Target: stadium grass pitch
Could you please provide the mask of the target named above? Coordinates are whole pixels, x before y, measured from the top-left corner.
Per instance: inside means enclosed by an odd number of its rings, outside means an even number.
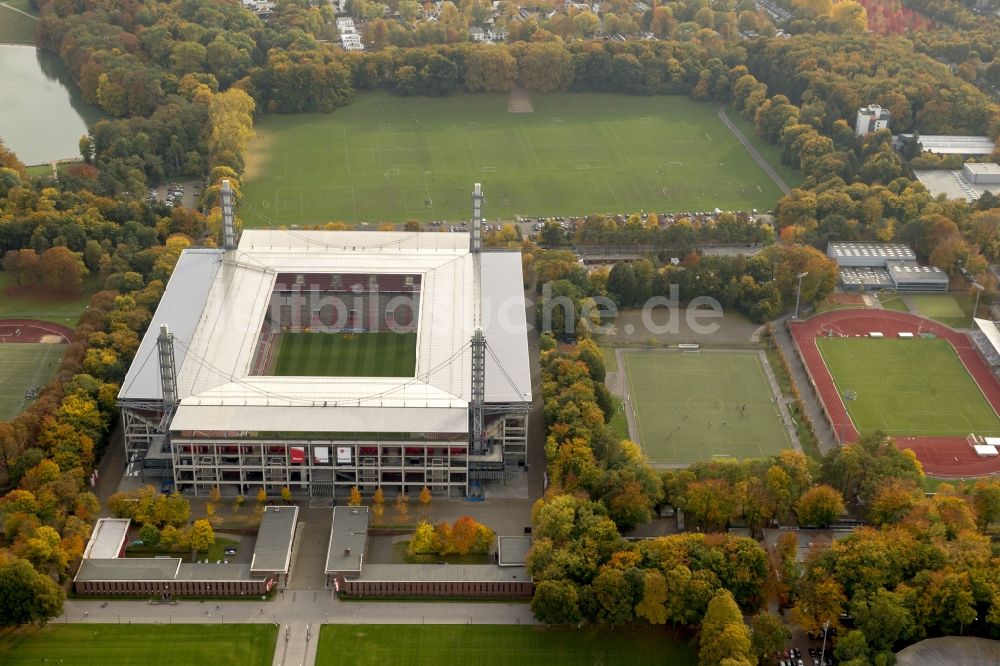
[[[56,373],[62,357],[66,350],[65,344],[26,343],[0,344],[0,421],[6,421],[20,413],[26,407],[25,390],[32,385],[42,389]]]
[[[791,446],[791,440],[783,423],[771,388],[767,380],[759,352],[719,351],[703,351],[696,353],[628,350],[623,353],[628,380],[630,399],[635,410],[641,447],[652,463],[689,463],[710,459],[714,456],[731,456],[739,459],[771,455]]]
[[[268,666],[272,663],[279,626],[272,624],[185,625],[181,624],[159,625],[138,624],[126,625],[98,624],[51,624],[42,628],[34,626],[0,630],[0,662],[7,666],[66,663],[78,666],[132,666],[136,664],[183,666],[210,664],[214,666]]]
[[[660,628],[533,626],[503,625],[429,625],[323,625],[320,630],[316,663],[322,665],[336,664],[346,666],[398,664],[438,666],[473,663],[484,666],[569,666],[608,664],[626,666],[657,663],[679,666],[694,666],[698,661],[687,641]]]
[[[386,331],[374,333],[282,333],[277,341],[278,345],[272,375],[282,376],[404,377],[414,377],[416,358],[416,333],[397,333]]]
[[[782,194],[717,117],[715,106],[679,96],[636,97],[612,94],[571,93],[533,94],[534,113],[507,113],[507,94],[458,94],[445,98],[411,97],[404,101],[383,92],[358,93],[353,103],[330,114],[267,115],[254,125],[258,136],[249,146],[241,216],[247,226],[402,221],[463,220],[471,216],[471,189],[475,180],[484,183],[486,221],[524,216],[581,215],[599,213],[770,209]]]
[[[856,399],[843,401],[855,426],[862,434],[880,430],[893,435],[932,436],[962,436],[973,432],[984,435],[1000,435],[1000,420],[948,342],[940,339],[921,339],[818,338],[817,344],[842,399],[850,392],[856,393]]]

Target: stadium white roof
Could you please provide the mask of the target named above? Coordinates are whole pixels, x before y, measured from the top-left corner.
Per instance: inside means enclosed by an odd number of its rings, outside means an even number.
[[[475,304],[475,263],[469,251],[469,234],[453,233],[344,232],[256,230],[244,232],[238,248],[227,253],[220,250],[185,250],[120,391],[119,400],[161,400],[156,341],[159,325],[166,323],[174,338],[180,403],[170,427],[176,430],[356,431],[466,432],[471,386],[471,350]],[[251,376],[260,331],[278,273],[322,273],[421,274],[421,301],[418,313],[416,370],[413,378]],[[531,391],[520,253],[482,253],[480,274],[483,329],[487,340],[486,402],[530,402]]]
[[[985,335],[993,349],[1000,352],[1000,331],[996,323],[990,320],[978,318],[974,318],[975,327]]]
[[[118,399],[161,400],[162,395],[156,348],[159,323],[168,323],[172,333],[180,339],[188,340],[192,337],[203,313],[210,289],[222,264],[224,251],[220,249],[186,249],[182,254],[174,269],[167,288],[153,316],[149,332],[144,336],[122,385]],[[175,362],[178,368],[183,365],[187,351],[186,347],[179,345],[175,347]]]

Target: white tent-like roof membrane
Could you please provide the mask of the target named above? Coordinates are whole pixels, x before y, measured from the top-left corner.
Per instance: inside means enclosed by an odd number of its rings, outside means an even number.
[[[460,432],[467,430],[467,410],[471,392],[471,352],[469,343],[474,331],[476,280],[480,281],[482,324],[487,341],[486,402],[530,402],[531,392],[520,254],[515,252],[482,253],[478,277],[467,233],[350,232],[245,230],[236,250],[186,250],[182,255],[118,396],[121,401],[159,401],[161,396],[156,340],[161,323],[174,335],[179,404],[171,430],[369,431]],[[289,273],[419,274],[421,278],[415,377],[284,377],[251,375],[258,341],[277,276]]]

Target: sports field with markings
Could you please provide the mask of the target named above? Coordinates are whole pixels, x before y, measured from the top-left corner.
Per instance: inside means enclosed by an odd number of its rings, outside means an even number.
[[[791,446],[791,440],[782,422],[771,387],[768,382],[759,352],[722,351],[681,352],[629,350],[624,353],[630,400],[635,412],[641,447],[652,462],[675,464],[709,460],[714,456],[731,456],[739,459],[771,455]]]
[[[933,339],[817,338],[817,344],[856,429],[865,434],[879,429],[893,435],[920,436],[963,436],[973,432],[982,435],[1000,435],[1000,420],[947,340]]]
[[[352,104],[329,114],[267,115],[254,125],[258,136],[250,144],[241,215],[248,226],[399,221],[461,220],[469,217],[471,184],[481,181],[487,198],[485,212],[488,219],[511,219],[516,215],[580,215],[597,212],[681,211],[770,209],[781,194],[717,117],[715,106],[676,96],[636,97],[610,94],[564,93],[532,95],[533,113],[507,113],[507,94],[459,94],[444,98],[415,97],[404,100],[379,91],[359,94]]]
[[[283,333],[277,341],[278,347],[272,374],[279,376],[406,377],[412,377],[415,371],[416,355],[416,333],[397,333],[387,331],[375,333]]]

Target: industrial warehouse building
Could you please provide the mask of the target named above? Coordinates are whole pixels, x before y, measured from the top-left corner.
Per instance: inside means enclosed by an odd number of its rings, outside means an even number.
[[[961,170],[915,170],[914,174],[933,196],[943,195],[953,199],[963,199],[970,203],[975,202],[984,194],[988,192],[994,195],[1000,195],[1000,166],[995,163],[966,163]]]
[[[426,484],[434,494],[457,497],[480,493],[484,483],[517,474],[526,459],[528,410],[531,391],[520,253],[481,251],[481,192],[476,185],[472,233],[412,233],[345,231],[252,230],[243,233],[237,246],[232,229],[232,202],[223,191],[224,248],[184,250],[119,392],[129,472],[149,481],[171,478],[180,492],[204,495],[216,486],[226,495],[280,494],[285,486],[298,497],[344,497],[354,485],[368,495],[380,487],[387,492],[418,492]],[[365,376],[355,367],[335,372],[319,369],[329,358],[319,357],[292,376],[279,370],[294,340],[303,346],[333,344],[331,353],[355,360],[352,344],[381,360],[389,347],[403,350],[402,366],[409,368],[392,376]]]
[[[930,292],[947,291],[950,279],[942,269],[931,266],[922,266],[917,262],[915,254],[911,248],[903,244],[857,242],[832,242],[828,244],[827,256],[838,263],[840,287],[851,291],[866,290],[870,291],[891,290],[903,292]]]

